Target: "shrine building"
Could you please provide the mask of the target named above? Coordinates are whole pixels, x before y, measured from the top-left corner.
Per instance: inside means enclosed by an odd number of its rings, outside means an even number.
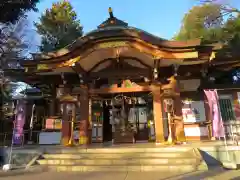
[[[197,140],[207,140],[212,138],[212,123],[211,114],[202,89],[217,89],[219,94],[219,100],[223,122],[235,121],[240,117],[238,93],[239,89],[237,85],[218,83],[218,79],[223,80],[229,73],[240,65],[236,58],[223,53],[219,55],[222,48],[219,44],[203,44],[200,39],[182,42],[163,39],[129,25],[125,22],[116,18],[110,7],[109,12],[109,18],[98,26],[96,30],[91,31],[68,46],[55,52],[37,54],[33,54],[33,60],[27,60],[21,63],[24,70],[8,70],[6,74],[12,78],[26,83],[41,90],[46,103],[45,107],[44,120],[39,137],[39,144],[59,144],[68,145],[70,141],[77,144],[101,143],[111,141],[115,143],[148,142],[165,143],[171,134],[174,141],[183,142]]]

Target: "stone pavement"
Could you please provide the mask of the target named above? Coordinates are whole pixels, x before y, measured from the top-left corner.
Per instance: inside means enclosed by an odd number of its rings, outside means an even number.
[[[207,171],[198,171],[190,173],[187,173],[183,175],[172,176],[171,178],[165,178],[165,180],[240,180],[240,170],[226,170],[220,167],[212,169],[211,169]]]
[[[119,172],[113,173],[115,172],[108,172],[110,173],[104,172],[82,173],[67,173],[47,172],[43,172],[45,173],[26,175],[12,176],[0,178],[0,180],[34,180],[42,180],[40,179],[49,180],[67,180],[65,179],[74,180],[114,180],[161,180],[163,175],[160,174],[162,173],[150,173],[126,172],[119,173]],[[164,172],[164,177],[166,178],[171,176],[171,174],[165,173]]]
[[[81,179],[82,180],[113,180],[111,179],[118,180],[173,180],[227,180],[235,180],[240,179],[240,170],[229,170],[227,171],[220,168],[215,169],[205,172],[196,172],[185,174],[175,174],[171,172],[121,172],[123,173],[115,172],[117,173],[111,172],[108,173],[106,172],[80,173],[46,172],[39,173],[33,174],[25,174],[14,176],[4,177],[0,177],[0,180],[36,180],[42,180],[40,179],[49,180],[63,180],[61,179],[77,180]]]

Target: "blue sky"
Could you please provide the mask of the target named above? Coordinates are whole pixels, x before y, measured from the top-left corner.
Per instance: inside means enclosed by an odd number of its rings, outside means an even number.
[[[168,39],[172,38],[179,30],[183,16],[189,11],[193,5],[196,5],[196,0],[69,0],[77,13],[80,20],[84,28],[84,33],[88,32],[96,28],[100,23],[108,18],[108,7],[112,7],[114,15],[120,19],[126,21],[130,25],[142,29],[160,37]],[[46,8],[50,8],[53,2],[56,2],[56,0],[42,0],[38,5],[39,12],[35,13],[31,12],[29,15],[30,21],[37,21],[40,15],[44,12]],[[240,0],[228,0],[235,6],[240,7]]]
[[[114,15],[120,19],[126,21],[130,25],[144,30],[164,38],[170,38],[177,32],[180,27],[182,18],[187,11],[195,4],[194,0],[69,0],[77,13],[82,25],[83,25],[85,33],[90,31],[96,28],[100,23],[108,18],[108,7],[112,6]],[[56,2],[56,0],[42,0],[42,2],[38,4],[39,13],[30,13],[29,17],[31,21],[37,21],[41,13],[43,13],[46,8],[50,8],[53,2]],[[177,1],[181,1],[181,3],[176,3]]]

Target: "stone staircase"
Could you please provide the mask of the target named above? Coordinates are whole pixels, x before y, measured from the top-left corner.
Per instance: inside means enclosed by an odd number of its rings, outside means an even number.
[[[48,150],[43,155],[42,159],[36,161],[41,165],[47,166],[49,170],[60,171],[90,172],[99,171],[111,171],[115,172],[128,171],[162,171],[185,172],[189,172],[197,170],[204,170],[208,168],[205,163],[202,159],[197,149],[182,146],[176,147],[165,147],[154,147],[148,148],[140,147],[120,147],[116,148],[112,147],[108,148],[91,148],[87,149],[79,148],[64,148]]]

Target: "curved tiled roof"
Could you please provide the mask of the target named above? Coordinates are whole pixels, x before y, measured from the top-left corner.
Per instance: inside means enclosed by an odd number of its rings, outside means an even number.
[[[102,28],[92,31],[88,33],[84,36],[79,38],[73,42],[73,43],[66,47],[57,51],[53,52],[38,54],[32,54],[34,59],[50,59],[65,55],[79,48],[83,45],[90,41],[93,42],[96,40],[107,38],[122,38],[124,41],[124,38],[133,38],[140,39],[146,42],[147,43],[157,46],[157,47],[167,49],[165,50],[185,51],[190,48],[193,48],[201,45],[201,41],[198,39],[190,41],[181,42],[177,41],[171,41],[161,38],[158,37],[139,29],[132,27],[108,27],[106,28]]]
[[[64,56],[72,53],[73,51],[82,49],[87,44],[92,44],[99,40],[109,39],[113,40],[116,39],[127,40],[132,39],[130,40],[137,39],[143,41],[149,44],[166,51],[173,51],[180,52],[178,51],[185,52],[190,51],[191,48],[195,49],[196,47],[201,46],[201,40],[197,39],[189,41],[177,41],[167,40],[156,36],[149,33],[145,31],[134,27],[128,26],[128,24],[123,21],[116,18],[113,14],[111,8],[109,8],[109,13],[110,17],[105,21],[98,26],[98,28],[77,39],[71,44],[64,48],[57,51],[53,52],[38,54],[32,54],[34,59],[39,60],[56,59],[62,56]]]

